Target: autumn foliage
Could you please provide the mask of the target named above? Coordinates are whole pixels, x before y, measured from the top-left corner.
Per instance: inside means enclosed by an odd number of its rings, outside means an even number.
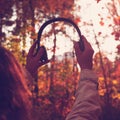
[[[83,7],[80,3],[78,7],[75,3],[79,0],[10,0],[0,0],[0,44],[8,48],[15,56],[20,62],[24,66],[26,63],[26,57],[28,50],[32,44],[37,38],[37,33],[41,25],[46,21],[52,18],[59,17],[63,17],[68,18],[72,20],[80,27],[87,27],[86,34],[89,34],[88,37],[92,34],[96,45],[99,51],[94,55],[93,63],[93,67],[97,74],[99,79],[99,87],[98,91],[101,99],[101,105],[103,109],[100,120],[120,120],[120,43],[116,47],[116,56],[113,62],[107,56],[100,48],[102,46],[101,39],[105,42],[105,38],[110,36],[112,35],[114,41],[120,41],[120,14],[119,10],[120,2],[119,0],[111,0],[105,5],[107,10],[109,14],[103,17],[101,13],[98,14],[99,18],[98,22],[101,27],[103,27],[107,24],[106,20],[113,21],[106,26],[111,30],[111,35],[106,32],[104,34],[104,29],[95,33],[94,30],[93,21],[84,21],[81,16],[81,14],[78,15],[74,14],[76,9],[81,13],[81,7]],[[38,79],[34,80],[29,86],[32,93],[32,99],[35,109],[34,109],[40,120],[64,120],[66,116],[70,111],[75,99],[75,92],[77,88],[77,84],[80,77],[80,70],[78,67],[75,57],[73,53],[64,53],[61,57],[56,55],[56,50],[57,52],[59,46],[56,46],[56,42],[59,38],[56,36],[60,33],[61,36],[65,36],[70,39],[72,39],[70,35],[67,34],[67,29],[72,29],[68,24],[67,28],[63,23],[57,23],[50,26],[48,31],[45,31],[42,37],[42,41],[45,46],[46,41],[52,41],[53,46],[46,49],[53,54],[53,61],[46,65],[42,67],[38,70]],[[101,4],[102,0],[95,0],[97,5]],[[81,3],[81,0],[78,2]]]

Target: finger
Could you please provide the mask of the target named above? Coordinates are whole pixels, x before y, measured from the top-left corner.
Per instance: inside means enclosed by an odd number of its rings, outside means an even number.
[[[43,55],[45,53],[45,49],[44,46],[41,46],[36,56],[36,59],[40,59]]]
[[[75,51],[82,51],[80,49],[79,42],[74,41],[73,44],[74,42],[74,47]]]
[[[72,42],[74,43],[74,47],[76,56],[80,56],[83,52],[81,51],[79,46],[79,42]]]
[[[29,56],[33,56],[34,51],[36,46],[37,41],[35,41],[29,50],[28,55]]]
[[[82,35],[82,39],[84,43],[86,49],[91,48],[92,48],[91,44],[87,41],[86,37]]]

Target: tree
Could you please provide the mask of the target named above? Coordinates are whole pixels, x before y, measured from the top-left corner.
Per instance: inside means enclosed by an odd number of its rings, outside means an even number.
[[[114,23],[115,24],[110,24],[109,26],[113,28],[113,32],[111,33],[115,36],[115,40],[119,40],[120,42],[120,12],[119,14],[120,1],[118,0],[113,0],[107,4],[107,7],[109,11],[109,14]]]
[[[13,1],[5,0],[1,0],[0,3],[0,44],[5,41],[6,35],[6,33],[4,29],[2,28],[8,29],[6,28],[4,27],[9,27],[13,25],[14,23],[15,22],[11,19],[13,15]]]

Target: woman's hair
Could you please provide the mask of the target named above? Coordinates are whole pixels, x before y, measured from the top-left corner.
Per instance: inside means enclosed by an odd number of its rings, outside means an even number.
[[[11,52],[4,48],[0,46],[0,120],[30,120],[31,118],[31,108],[30,95],[30,91],[29,91],[27,86],[25,76],[24,78],[23,70],[21,66],[17,61]]]

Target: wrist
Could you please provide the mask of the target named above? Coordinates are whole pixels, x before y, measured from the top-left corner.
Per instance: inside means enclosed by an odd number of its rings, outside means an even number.
[[[90,66],[80,66],[82,71],[84,69],[92,70],[92,65],[88,65]]]
[[[29,71],[29,72],[33,78],[37,78],[37,71],[35,72]]]
[[[33,78],[36,78],[37,74],[37,70],[32,70],[34,69],[26,65],[26,70],[30,73]]]
[[[85,81],[86,80],[96,83],[98,86],[98,77],[96,73],[92,70],[88,69],[83,69],[82,68],[80,77],[81,81]]]

